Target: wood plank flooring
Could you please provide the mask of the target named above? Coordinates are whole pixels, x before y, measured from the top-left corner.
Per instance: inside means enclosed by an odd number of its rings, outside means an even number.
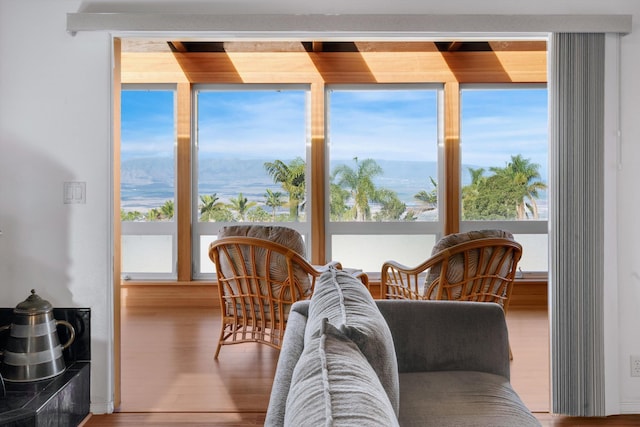
[[[507,320],[510,344],[512,349],[513,358],[511,362],[511,383],[523,401],[532,412],[548,412],[550,407],[549,338],[548,318],[546,310],[514,309],[507,312]]]
[[[92,416],[83,425],[90,427],[129,426],[157,426],[161,427],[186,426],[255,426],[263,423],[276,364],[278,352],[266,346],[251,344],[223,347],[218,361],[213,359],[219,328],[219,312],[210,308],[188,307],[169,308],[124,307],[122,315],[122,405],[115,414]],[[549,415],[549,378],[548,317],[545,309],[511,309],[507,317],[513,357],[511,383],[527,406],[533,411],[544,426],[589,426],[593,425],[640,426],[640,415],[599,418],[574,418]]]
[[[264,412],[267,406],[278,355],[278,351],[270,347],[253,343],[223,347],[218,360],[213,359],[220,327],[219,312],[206,308],[183,308],[171,309],[127,308],[123,311],[122,344],[122,401],[121,412]]]

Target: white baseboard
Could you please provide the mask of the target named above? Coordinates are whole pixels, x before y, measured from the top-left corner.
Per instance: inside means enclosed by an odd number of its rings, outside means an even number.
[[[90,412],[93,414],[110,414],[114,412],[114,405],[112,401],[108,402],[100,402],[96,403],[92,402],[90,405]]]
[[[640,414],[640,401],[633,401],[629,402],[621,402],[620,405],[620,414]]]

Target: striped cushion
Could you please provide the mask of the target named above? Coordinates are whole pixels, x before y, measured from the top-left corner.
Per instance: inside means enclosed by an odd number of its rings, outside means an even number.
[[[222,227],[218,234],[218,238],[243,236],[263,239],[278,243],[293,250],[304,257],[306,252],[303,238],[298,231],[287,227],[279,226],[247,225],[238,225]],[[269,270],[272,277],[276,280],[286,280],[288,273],[287,265],[285,257],[279,256],[275,256],[269,266]],[[309,295],[311,291],[311,282],[308,276],[303,270],[298,267],[294,266],[294,274],[305,296]],[[227,276],[231,275],[232,269],[227,260],[224,256],[221,260],[221,268],[223,273]],[[265,266],[260,262],[264,260],[258,250],[257,255],[258,270],[261,271]],[[273,293],[277,293],[280,289],[272,289]]]
[[[451,234],[444,237],[437,242],[432,251],[432,256],[443,250],[459,244],[473,240],[484,238],[507,238],[513,240],[513,236],[510,232],[502,230],[480,230],[461,233]],[[450,259],[447,274],[447,280],[451,283],[457,283],[463,279],[464,271],[465,266],[463,256],[459,254]],[[429,287],[435,280],[439,278],[441,271],[441,266],[438,264],[430,268],[425,281],[424,292],[424,296],[429,299],[435,299],[437,296],[437,286],[428,294]],[[469,271],[476,271],[478,262],[479,251],[471,254],[469,260]],[[508,272],[509,264],[504,264],[503,271],[499,272],[504,276]],[[453,295],[452,299],[456,299],[460,295]]]

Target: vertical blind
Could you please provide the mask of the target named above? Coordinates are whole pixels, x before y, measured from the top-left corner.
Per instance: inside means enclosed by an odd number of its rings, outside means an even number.
[[[604,281],[603,240],[604,208],[604,47],[605,35],[601,33],[554,33],[551,38],[549,83],[550,111],[550,172],[552,193],[550,197],[550,291],[552,412],[576,416],[605,416],[604,370],[603,291]]]

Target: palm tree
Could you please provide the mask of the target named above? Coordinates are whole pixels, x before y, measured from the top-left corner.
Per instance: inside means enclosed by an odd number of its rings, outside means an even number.
[[[231,209],[236,211],[238,214],[238,220],[242,223],[245,219],[246,214],[249,209],[257,204],[255,201],[249,202],[247,198],[243,196],[243,193],[239,193],[238,197],[230,200],[231,205]]]
[[[219,198],[217,197],[217,193],[214,193],[210,195],[201,195],[200,198],[201,202],[200,209],[200,221],[204,222],[215,221],[220,215],[226,206],[221,202],[219,202]]]
[[[477,186],[482,178],[485,171],[485,169],[483,168],[473,168],[469,167],[469,171],[471,175],[471,186]]]
[[[477,200],[480,195],[480,190],[482,183],[486,181],[486,177],[484,176],[485,168],[473,168],[469,167],[468,170],[471,176],[471,183],[461,188],[462,210],[463,219],[467,220],[470,219],[481,219],[477,217],[470,217],[470,211],[472,211],[474,206],[477,202]]]
[[[146,217],[145,216],[144,214],[138,211],[126,211],[123,209],[121,209],[121,221],[137,221],[142,220]]]
[[[505,174],[511,179],[513,183],[519,190],[520,195],[518,204],[516,208],[518,219],[524,219],[528,217],[530,212],[533,219],[537,219],[539,217],[536,199],[539,198],[539,191],[547,188],[546,184],[540,181],[539,164],[531,163],[530,159],[524,158],[519,154],[511,157],[511,162],[509,162],[505,168],[490,168],[495,174]]]
[[[424,203],[428,206],[426,207],[431,210],[437,208],[438,189],[436,180],[431,176],[429,178],[433,189],[430,191],[423,190],[414,195],[415,199]]]
[[[267,188],[265,196],[265,205],[272,209],[273,220],[275,221],[276,217],[277,208],[283,205],[284,203],[281,198],[283,193],[279,192],[274,192]]]
[[[163,219],[168,219],[166,220],[173,218],[174,214],[174,201],[172,200],[167,200],[160,208],[160,217]]]
[[[331,220],[335,221],[339,221],[344,220],[346,214],[349,209],[347,205],[347,201],[350,193],[336,184],[332,182],[330,184],[330,216]]]
[[[262,206],[257,206],[256,208],[252,209],[247,212],[247,220],[250,222],[265,222],[270,221],[271,217],[270,213],[265,210]]]
[[[159,221],[161,218],[161,214],[160,210],[156,208],[151,208],[147,213],[146,217],[147,221]]]
[[[300,206],[304,199],[305,195],[305,173],[306,165],[303,159],[299,157],[286,164],[280,160],[272,162],[266,162],[264,165],[267,172],[271,176],[275,183],[280,183],[285,192],[289,194],[289,202],[290,216],[294,221],[298,221]]]
[[[399,199],[396,192],[388,189],[383,188],[375,191],[375,200],[381,204],[381,210],[374,216],[376,221],[393,220],[399,220],[404,212],[406,211],[406,204]],[[408,219],[409,221],[414,216],[410,215]]]
[[[437,208],[438,196],[438,188],[437,181],[431,176],[429,176],[430,181],[433,188],[429,191],[425,190],[420,191],[414,195],[414,198],[422,203],[422,205],[414,209],[409,209],[405,216],[405,220],[416,220],[421,213],[434,210]]]
[[[371,213],[369,204],[369,200],[376,200],[376,189],[373,182],[373,178],[383,173],[382,168],[372,159],[366,159],[358,163],[358,157],[353,157],[356,164],[355,169],[345,165],[339,165],[335,167],[332,176],[332,180],[336,180],[337,185],[350,191],[350,196],[354,200],[353,217],[356,221],[364,221],[371,218]]]

